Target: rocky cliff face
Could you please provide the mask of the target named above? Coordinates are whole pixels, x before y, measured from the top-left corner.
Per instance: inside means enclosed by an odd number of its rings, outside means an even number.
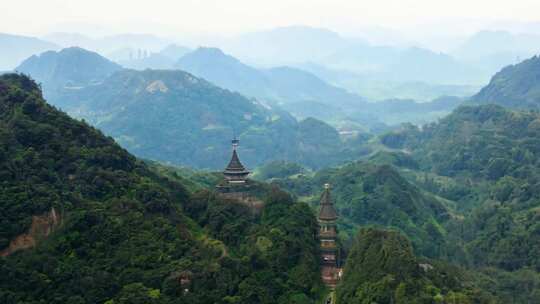
[[[19,235],[12,240],[7,248],[1,251],[0,252],[0,256],[4,257],[8,256],[17,251],[32,248],[35,246],[38,241],[47,237],[61,224],[61,218],[54,207],[48,212],[41,215],[32,216],[32,223],[29,229],[26,233]]]

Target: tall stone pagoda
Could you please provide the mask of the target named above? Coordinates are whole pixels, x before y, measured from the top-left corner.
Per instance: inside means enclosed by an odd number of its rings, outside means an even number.
[[[323,282],[330,288],[335,288],[341,275],[340,260],[340,253],[337,242],[337,234],[336,223],[338,216],[331,199],[329,184],[325,184],[324,191],[321,196],[320,203],[320,211],[318,216],[319,228],[319,234],[321,258],[321,274]]]

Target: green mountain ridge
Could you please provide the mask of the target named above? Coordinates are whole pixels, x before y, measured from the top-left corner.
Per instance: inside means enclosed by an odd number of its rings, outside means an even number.
[[[496,299],[490,294],[479,289],[476,282],[468,276],[466,272],[458,268],[435,261],[421,260],[414,255],[410,242],[396,231],[385,231],[370,228],[362,229],[356,237],[345,266],[342,281],[337,289],[337,303],[493,303]]]
[[[476,104],[485,104],[489,103],[498,104],[509,108],[518,109],[533,109],[538,110],[540,107],[540,83],[538,80],[540,76],[540,59],[537,55],[518,64],[507,66],[493,76],[489,84],[482,89],[479,93],[472,97],[470,102]]]
[[[340,145],[342,141],[335,130],[321,122],[309,125],[311,133],[304,133],[310,120],[299,122],[287,113],[279,110],[275,110],[253,100],[249,100],[240,95],[214,86],[203,80],[181,71],[161,71],[147,70],[142,72],[130,71],[123,71],[112,76],[101,85],[83,90],[75,96],[69,96],[63,104],[73,104],[70,100],[78,100],[82,103],[68,111],[88,120],[107,133],[118,139],[121,144],[129,150],[142,157],[197,167],[220,168],[227,162],[229,146],[227,138],[239,137],[242,142],[240,153],[247,164],[251,166],[273,159],[288,159],[298,161],[310,166],[319,166],[324,165],[316,160],[327,154],[326,163],[340,162],[345,157]],[[320,144],[317,140],[325,134],[331,134],[325,141],[331,145]],[[144,119],[144,130],[140,126],[140,118]],[[84,109],[82,115],[77,114],[78,109]]]

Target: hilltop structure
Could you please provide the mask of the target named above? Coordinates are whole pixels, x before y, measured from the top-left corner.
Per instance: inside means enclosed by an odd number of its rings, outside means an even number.
[[[249,193],[255,186],[248,178],[250,171],[246,169],[241,162],[237,151],[239,144],[239,140],[235,138],[232,141],[232,155],[228,165],[223,172],[223,180],[216,187],[218,193],[223,197],[248,206],[252,210],[254,214],[258,214],[262,210],[263,202]]]
[[[223,173],[225,178],[226,183],[231,186],[238,185],[242,185],[246,184],[247,176],[251,173],[243,165],[240,160],[238,156],[237,149],[239,145],[239,140],[235,138],[232,141],[233,153],[230,161]]]
[[[318,216],[319,228],[319,234],[321,258],[321,271],[322,281],[331,289],[335,288],[341,276],[340,253],[337,243],[337,234],[336,223],[338,216],[331,199],[329,184],[325,184],[325,188],[320,200],[321,208]]]

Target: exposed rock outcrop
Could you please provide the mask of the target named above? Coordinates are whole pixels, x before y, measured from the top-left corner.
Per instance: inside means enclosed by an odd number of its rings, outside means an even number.
[[[49,236],[61,223],[61,218],[53,206],[50,211],[42,215],[38,215],[32,216],[32,224],[27,232],[16,237],[11,241],[8,247],[0,252],[0,256],[4,257],[8,256],[17,251],[35,247],[38,241]]]

